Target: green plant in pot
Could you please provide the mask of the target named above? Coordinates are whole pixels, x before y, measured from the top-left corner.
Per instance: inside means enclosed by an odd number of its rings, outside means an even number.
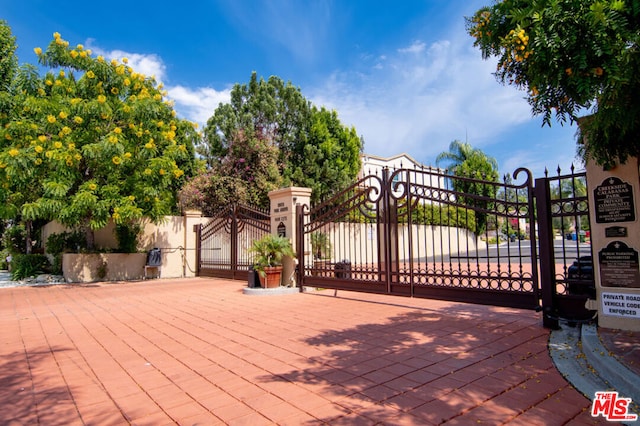
[[[273,235],[267,235],[262,238],[254,241],[249,251],[254,254],[254,268],[258,273],[260,277],[262,287],[267,288],[274,288],[280,286],[282,278],[282,263],[285,256],[292,257],[296,257],[289,239]]]
[[[329,236],[326,232],[313,232],[310,237],[314,262],[314,267],[312,270],[312,275],[317,276],[326,276],[328,268],[330,267],[330,262],[332,246]]]

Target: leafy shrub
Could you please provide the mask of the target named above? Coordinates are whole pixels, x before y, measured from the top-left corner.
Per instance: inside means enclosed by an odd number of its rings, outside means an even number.
[[[67,231],[60,233],[55,233],[50,235],[47,240],[47,252],[55,256],[56,255],[66,252],[78,252],[86,249],[86,238],[82,232],[78,231],[68,232]]]
[[[6,229],[2,237],[3,241],[3,246],[12,254],[24,253],[26,246],[26,234],[25,230],[24,225],[15,225]]]
[[[12,280],[20,280],[40,274],[49,270],[50,266],[49,260],[45,255],[39,254],[15,254],[12,259],[12,269],[11,274]]]
[[[142,230],[142,227],[138,224],[120,224],[115,226],[115,235],[118,242],[118,247],[116,251],[122,253],[136,253],[138,248],[138,237]]]

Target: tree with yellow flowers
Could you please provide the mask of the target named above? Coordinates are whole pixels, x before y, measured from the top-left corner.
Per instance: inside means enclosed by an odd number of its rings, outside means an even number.
[[[485,58],[497,58],[496,76],[499,81],[524,89],[534,114],[542,114],[544,124],[550,124],[554,115],[561,122],[578,120],[580,129],[579,140],[582,154],[587,158],[592,158],[602,165],[611,165],[617,162],[624,162],[628,157],[640,155],[640,122],[637,118],[640,113],[640,0],[547,0],[541,1],[519,0],[503,0],[478,10],[473,16],[467,19],[467,29]]]
[[[194,124],[177,118],[170,102],[166,101],[162,88],[154,79],[135,72],[125,59],[108,61],[80,45],[72,46],[57,33],[45,51],[35,48],[40,64],[51,70],[41,77],[33,66],[22,66],[18,72],[11,89],[12,106],[7,114],[0,116],[0,185],[3,191],[0,215],[30,221],[38,219],[55,219],[68,226],[81,228],[86,231],[87,245],[93,248],[93,231],[103,227],[112,219],[117,225],[126,227],[144,218],[157,221],[176,209],[176,192],[194,169],[194,142],[199,138]]]

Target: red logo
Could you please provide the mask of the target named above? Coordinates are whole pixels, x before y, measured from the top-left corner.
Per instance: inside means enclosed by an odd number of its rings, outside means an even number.
[[[592,417],[596,417],[601,415],[608,421],[635,421],[638,419],[638,415],[629,412],[629,407],[632,401],[631,398],[625,398],[619,397],[617,391],[607,391],[603,392],[596,392],[593,402],[591,412]]]

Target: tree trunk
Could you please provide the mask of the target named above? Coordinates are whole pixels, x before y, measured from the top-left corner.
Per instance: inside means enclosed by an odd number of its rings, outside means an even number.
[[[85,236],[87,248],[88,251],[93,251],[95,247],[95,234],[93,229],[87,224],[85,225],[84,226]]]
[[[25,223],[25,253],[27,254],[31,254],[32,252],[32,241],[31,237],[32,229],[32,221],[30,220],[26,220]]]

